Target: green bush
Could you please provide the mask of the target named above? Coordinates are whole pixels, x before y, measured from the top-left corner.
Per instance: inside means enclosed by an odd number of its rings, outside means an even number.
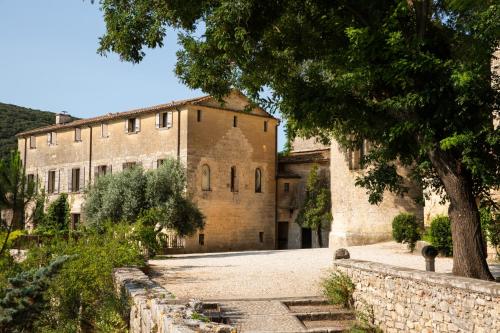
[[[392,226],[392,235],[395,241],[399,243],[407,244],[408,247],[412,253],[415,248],[416,242],[421,239],[421,230],[416,218],[415,214],[405,213],[400,213],[393,219]]]
[[[497,259],[500,259],[500,214],[492,209],[484,207],[480,209],[481,224],[483,231],[483,233],[487,241],[495,248],[496,252]]]
[[[451,230],[451,226],[450,219],[446,216],[442,215],[438,215],[432,219],[430,226],[429,232],[431,243],[435,247],[443,254],[447,256],[452,256],[453,252],[453,246]]]
[[[59,273],[51,282],[46,294],[47,299],[51,300],[49,309],[43,312],[36,324],[37,331],[46,332],[120,332],[125,329],[126,323],[122,315],[127,312],[126,305],[120,297],[116,295],[112,278],[113,268],[127,266],[141,266],[145,265],[141,249],[133,234],[131,226],[122,224],[112,226],[108,225],[99,230],[95,229],[87,230],[77,239],[70,238],[66,240],[57,236],[40,247],[31,250],[25,263],[25,269],[46,265],[52,258],[62,255],[77,255],[74,259],[65,264]]]
[[[49,306],[50,300],[44,297],[45,292],[49,286],[49,281],[61,268],[64,263],[72,257],[66,256],[56,258],[52,263],[51,262],[48,266],[21,272],[8,280],[10,285],[6,290],[5,295],[0,300],[0,332],[16,332],[18,333],[34,331],[34,325],[36,320]]]
[[[36,233],[50,234],[63,233],[69,230],[70,216],[70,209],[66,193],[61,193],[57,198],[57,199],[50,203],[47,209],[47,212],[44,216],[42,220],[37,221],[38,223]]]
[[[322,281],[322,285],[323,293],[330,303],[333,304],[341,305],[347,308],[352,308],[354,305],[353,294],[355,287],[349,276],[342,272],[338,271],[334,271],[326,278]]]

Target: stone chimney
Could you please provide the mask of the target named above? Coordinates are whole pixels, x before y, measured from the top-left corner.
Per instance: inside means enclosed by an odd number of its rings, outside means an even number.
[[[67,123],[71,121],[71,117],[66,111],[62,111],[61,113],[56,114],[55,124],[63,124]]]

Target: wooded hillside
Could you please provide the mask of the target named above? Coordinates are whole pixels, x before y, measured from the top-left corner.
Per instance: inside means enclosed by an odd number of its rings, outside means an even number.
[[[36,110],[9,104],[0,103],[0,159],[5,159],[8,155],[10,151],[17,148],[17,140],[15,136],[18,133],[27,130],[52,124],[55,122],[55,114],[51,112]]]

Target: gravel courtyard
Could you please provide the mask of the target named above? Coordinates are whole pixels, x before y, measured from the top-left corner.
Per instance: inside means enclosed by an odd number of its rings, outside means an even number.
[[[319,285],[321,278],[326,275],[331,266],[333,258],[332,250],[327,248],[317,249],[283,250],[196,254],[182,255],[177,255],[162,259],[150,260],[153,279],[175,295],[179,299],[197,298],[206,300],[253,299],[321,296]],[[411,254],[400,244],[388,242],[366,246],[349,247],[351,258],[378,262],[417,269],[425,269],[424,260],[420,254]],[[451,258],[437,258],[436,267],[437,272],[451,272],[452,262]]]

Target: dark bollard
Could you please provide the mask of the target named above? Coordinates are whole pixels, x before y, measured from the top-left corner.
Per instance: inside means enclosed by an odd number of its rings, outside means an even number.
[[[421,252],[426,262],[426,271],[430,271],[434,272],[435,270],[435,258],[438,254],[438,250],[434,247],[429,245],[423,247]]]
[[[335,260],[340,259],[348,259],[350,258],[350,254],[347,249],[342,248],[335,250]]]

